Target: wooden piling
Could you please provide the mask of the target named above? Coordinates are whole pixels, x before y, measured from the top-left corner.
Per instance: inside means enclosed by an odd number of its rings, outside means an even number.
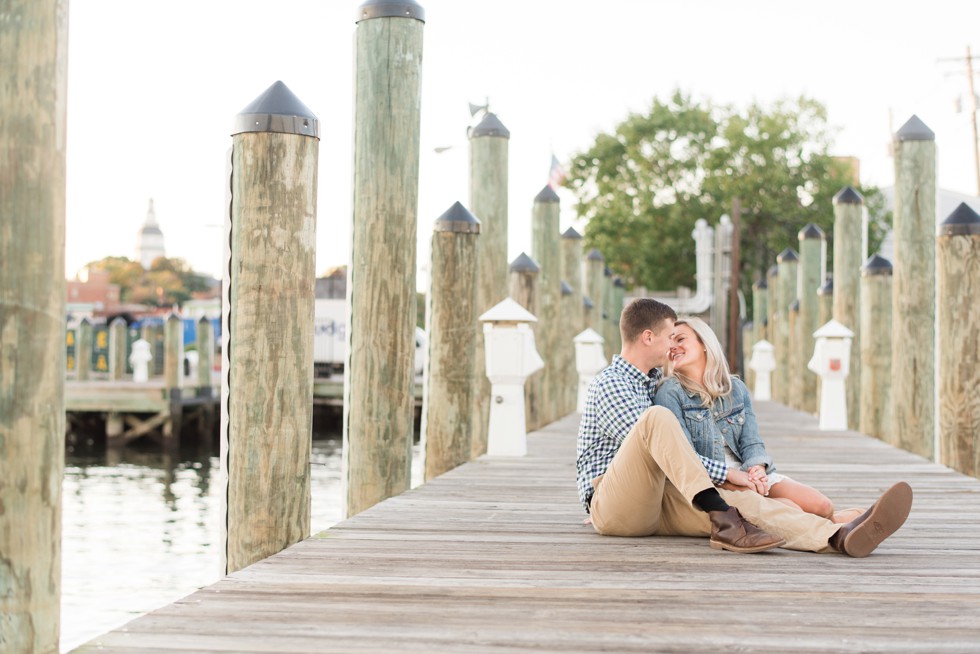
[[[478,125],[470,131],[470,209],[481,222],[481,234],[477,244],[476,315],[481,315],[508,296],[508,164],[510,132],[495,114],[487,113]],[[474,373],[476,382],[473,398],[474,406],[472,414],[471,458],[486,454],[489,422],[491,387],[486,371],[483,325],[476,319],[474,323],[475,353]]]
[[[789,308],[789,374],[788,378],[789,388],[789,406],[799,410],[802,403],[803,377],[800,368],[805,365],[808,359],[804,362],[802,324],[800,317],[800,299],[795,298]]]
[[[79,323],[76,350],[76,380],[81,381],[88,381],[91,377],[92,356],[93,342],[93,327],[91,322],[87,318],[83,318]]]
[[[576,410],[574,393],[577,385],[573,385],[570,373],[576,371],[574,344],[574,337],[578,334],[576,322],[581,318],[581,298],[565,280],[561,280],[560,285],[561,289],[559,343],[558,349],[559,363],[559,370],[561,389],[560,394],[559,417],[563,417]]]
[[[176,448],[179,442],[182,425],[182,397],[184,352],[183,347],[183,324],[181,318],[174,313],[169,313],[165,321],[164,328],[164,380],[166,391],[170,406],[169,418],[164,428],[163,432],[166,443],[170,448]]]
[[[370,1],[361,5],[355,36],[355,88],[354,161],[351,264],[348,269],[348,349],[345,370],[343,479],[346,515],[351,516],[410,488],[414,419],[416,296],[416,253],[422,56],[424,11],[416,2],[409,0],[396,4]]]
[[[128,346],[128,328],[125,319],[118,317],[111,322],[109,329],[109,378],[114,381],[118,381],[124,379],[127,370]]]
[[[534,198],[532,213],[532,256],[540,267],[537,283],[538,313],[534,314],[538,319],[536,334],[536,347],[544,363],[544,368],[540,373],[542,389],[540,418],[543,424],[549,424],[560,417],[563,372],[559,350],[561,287],[561,254],[559,220],[560,216],[560,198],[550,186],[545,186]]]
[[[760,277],[753,285],[753,292],[752,329],[747,334],[748,338],[745,347],[746,356],[745,360],[746,378],[747,387],[751,389],[755,389],[755,372],[748,365],[753,346],[761,340],[768,339],[767,329],[768,323],[768,284],[765,277]]]
[[[833,245],[834,249],[833,264],[834,282],[836,289],[833,298],[833,318],[854,332],[851,348],[849,375],[846,380],[847,420],[849,429],[857,429],[859,424],[860,402],[860,306],[860,272],[865,256],[862,250],[863,197],[851,187],[845,187],[835,195],[833,202],[835,216]]]
[[[817,291],[818,299],[818,326],[824,325],[833,318],[833,275],[830,273],[825,276],[824,282]]]
[[[939,445],[941,463],[965,474],[980,478],[980,395],[977,391],[980,386],[980,243],[980,216],[964,202],[941,225],[937,240],[938,262],[939,389]]]
[[[535,260],[523,252],[509,265],[510,277],[509,296],[533,315],[539,315],[539,296],[538,281],[541,269]],[[542,398],[543,392],[542,371],[537,371],[524,382],[526,431],[536,430],[543,425]],[[529,325],[534,334],[537,345],[540,322]]]
[[[825,234],[817,225],[809,223],[798,234],[800,253],[797,294],[800,301],[799,347],[802,355],[798,358],[797,374],[802,382],[799,409],[812,414],[817,412],[816,396],[817,376],[806,367],[814,352],[815,340],[812,335],[821,325],[818,322],[818,297],[817,293],[822,281],[823,260],[825,247]]]
[[[421,426],[424,478],[429,480],[469,460],[471,455],[472,408],[474,387],[474,337],[472,326],[477,317],[475,309],[477,250],[481,224],[461,203],[457,202],[435,221],[431,244],[431,284],[427,299],[426,316],[426,332],[428,336],[427,366],[423,376],[423,404]]]
[[[562,234],[561,245],[562,250],[561,269],[561,279],[567,283],[571,291],[570,308],[567,316],[563,315],[562,321],[564,329],[561,346],[567,350],[566,357],[568,364],[564,365],[566,394],[564,414],[575,411],[577,402],[578,374],[575,365],[574,337],[586,328],[584,308],[584,289],[582,273],[582,237],[576,229],[570,227]]]
[[[222,329],[227,336],[227,374],[223,377],[221,431],[222,464],[228,478],[225,552],[227,573],[234,572],[308,537],[310,530],[310,456],[312,421],[313,338],[318,137],[318,119],[282,82],[276,82],[235,117],[233,134],[230,223],[230,272],[224,292],[229,304]],[[374,404],[382,404],[382,397],[376,394]]]
[[[212,373],[214,354],[214,332],[212,322],[206,317],[202,316],[196,324],[196,345],[198,357],[197,377],[196,382],[198,389],[205,389],[204,395],[210,396],[212,385]]]
[[[892,324],[892,427],[900,447],[924,457],[934,459],[935,437],[935,289],[936,227],[935,204],[936,198],[935,171],[936,154],[934,133],[914,115],[895,135],[894,148],[895,176],[893,226],[894,238]],[[835,284],[841,291],[835,274]]]
[[[620,319],[624,305],[626,288],[624,280],[619,276],[614,276],[612,286],[612,290],[613,300],[611,304],[610,327],[610,335],[612,339],[612,350],[614,354],[621,352],[622,344],[620,326]]]
[[[602,317],[604,304],[604,272],[605,268],[604,257],[597,249],[593,248],[585,255],[584,272],[585,294],[592,304],[589,326],[602,336],[604,334],[603,330]]]
[[[64,380],[66,363],[64,254],[65,250],[65,153],[68,2],[63,0],[6,0],[0,13],[0,131],[0,365],[0,650],[7,652],[59,652],[62,524],[61,505],[65,442]]]
[[[605,342],[605,350],[607,359],[611,360],[611,358],[616,352],[614,349],[614,338],[612,334],[612,306],[614,301],[613,296],[613,273],[608,267],[604,265],[602,281],[602,329],[601,333]]]
[[[890,418],[892,299],[892,263],[877,254],[871,256],[861,268],[860,326],[863,336],[860,346],[861,369],[860,394],[859,431],[894,444]]]
[[[778,303],[779,284],[778,273],[778,266],[774,264],[767,271],[766,313],[767,317],[766,338],[775,346],[778,331],[776,310]]]
[[[796,298],[796,291],[799,260],[797,252],[791,248],[787,248],[777,256],[778,282],[776,313],[776,337],[775,346],[776,368],[773,381],[773,397],[776,401],[789,406],[791,401],[789,382],[790,382],[790,329],[789,316],[790,306]]]

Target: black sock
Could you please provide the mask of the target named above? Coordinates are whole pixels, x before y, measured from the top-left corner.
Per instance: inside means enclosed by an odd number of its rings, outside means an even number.
[[[715,488],[710,488],[697,493],[692,500],[693,505],[705,512],[718,511],[727,511],[730,507],[720,495]]]

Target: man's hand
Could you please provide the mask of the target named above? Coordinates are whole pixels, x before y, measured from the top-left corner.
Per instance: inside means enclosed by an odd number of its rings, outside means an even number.
[[[768,478],[767,477],[766,469],[764,465],[756,465],[751,467],[746,471],[750,478],[767,482]]]
[[[727,474],[725,487],[734,486],[734,490],[743,490],[745,489],[752,490],[764,496],[768,494],[767,483],[764,481],[765,477],[758,479],[754,478],[747,472],[742,471],[736,468],[730,467]]]

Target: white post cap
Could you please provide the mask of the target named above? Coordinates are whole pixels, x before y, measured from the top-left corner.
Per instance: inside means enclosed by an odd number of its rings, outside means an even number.
[[[478,319],[483,322],[497,322],[522,323],[537,322],[537,318],[514,300],[508,297],[481,315]]]
[[[832,319],[813,333],[813,338],[853,338],[854,334],[852,331],[838,321]]]
[[[594,330],[590,328],[587,328],[572,339],[576,343],[593,343],[600,344],[604,343],[603,337]]]

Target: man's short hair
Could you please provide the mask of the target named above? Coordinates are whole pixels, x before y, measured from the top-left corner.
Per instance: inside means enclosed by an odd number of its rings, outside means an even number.
[[[673,323],[677,318],[675,311],[669,306],[651,298],[635,298],[624,308],[620,318],[620,327],[623,343],[631,343],[637,340],[645,330],[659,328],[662,322],[668,319]]]

